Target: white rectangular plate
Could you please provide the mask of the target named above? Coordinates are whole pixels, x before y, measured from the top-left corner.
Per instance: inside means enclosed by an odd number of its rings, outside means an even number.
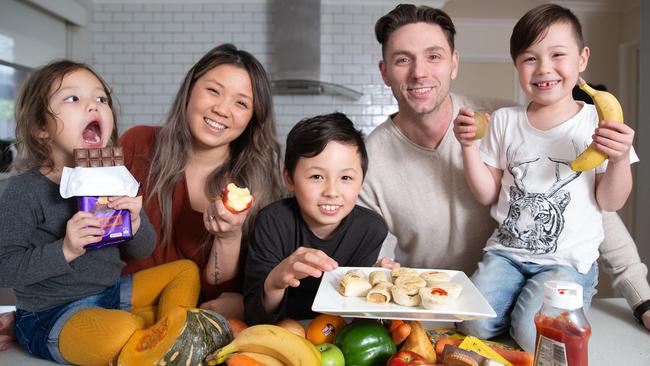
[[[386,271],[390,279],[390,270],[376,267],[340,267],[335,270],[324,274],[311,309],[316,312],[338,315],[346,317],[435,321],[457,322],[467,320],[496,317],[496,313],[463,271],[443,270],[434,269],[437,271],[446,272],[451,276],[451,281],[459,283],[463,288],[459,298],[445,305],[441,305],[435,309],[426,309],[420,306],[416,307],[411,307],[399,305],[392,302],[388,304],[376,304],[368,303],[365,297],[345,297],[337,291],[338,284],[345,273],[352,269],[358,269],[368,275],[373,271],[381,270]],[[430,269],[414,269],[418,272],[433,271]]]

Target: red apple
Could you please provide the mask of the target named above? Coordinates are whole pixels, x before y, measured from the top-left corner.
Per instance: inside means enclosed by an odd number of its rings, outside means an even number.
[[[224,189],[221,196],[225,207],[234,214],[237,214],[246,210],[252,206],[254,199],[250,192],[248,188],[241,188],[233,183],[229,183]]]
[[[343,354],[340,348],[333,344],[329,343],[322,343],[315,346],[321,353],[321,366],[345,366],[345,359]]]
[[[424,357],[414,352],[406,350],[402,350],[394,354],[387,362],[387,366],[395,366],[418,365],[425,365],[426,361]]]

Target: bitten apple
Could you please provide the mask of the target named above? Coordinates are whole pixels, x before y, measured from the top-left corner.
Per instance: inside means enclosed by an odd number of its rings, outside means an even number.
[[[252,206],[254,198],[250,193],[249,188],[241,188],[233,183],[229,183],[224,189],[221,196],[223,201],[224,206],[232,213],[237,214],[246,210]]]
[[[315,346],[321,353],[321,366],[345,366],[345,361],[344,356],[340,348],[333,344],[329,343],[322,343]]]
[[[404,351],[399,351],[392,356],[387,362],[387,366],[396,366],[419,365],[425,365],[426,361],[424,357],[414,352],[406,350],[402,350]]]

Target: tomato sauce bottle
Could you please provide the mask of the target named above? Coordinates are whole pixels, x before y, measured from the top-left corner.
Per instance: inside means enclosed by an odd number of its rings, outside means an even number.
[[[583,289],[578,283],[565,281],[546,281],[544,288],[544,303],[535,317],[535,323],[537,334],[534,366],[588,366],[588,341],[591,334],[591,328],[583,311]]]

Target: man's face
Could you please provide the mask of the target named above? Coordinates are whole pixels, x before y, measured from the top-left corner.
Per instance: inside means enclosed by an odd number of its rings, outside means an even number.
[[[441,27],[437,25],[422,22],[405,25],[399,28],[391,34],[386,45],[384,59],[378,64],[385,84],[391,88],[393,94],[397,100],[400,114],[417,118],[435,112],[449,94],[451,81],[456,78],[458,65],[458,55],[456,51],[452,51]]]

